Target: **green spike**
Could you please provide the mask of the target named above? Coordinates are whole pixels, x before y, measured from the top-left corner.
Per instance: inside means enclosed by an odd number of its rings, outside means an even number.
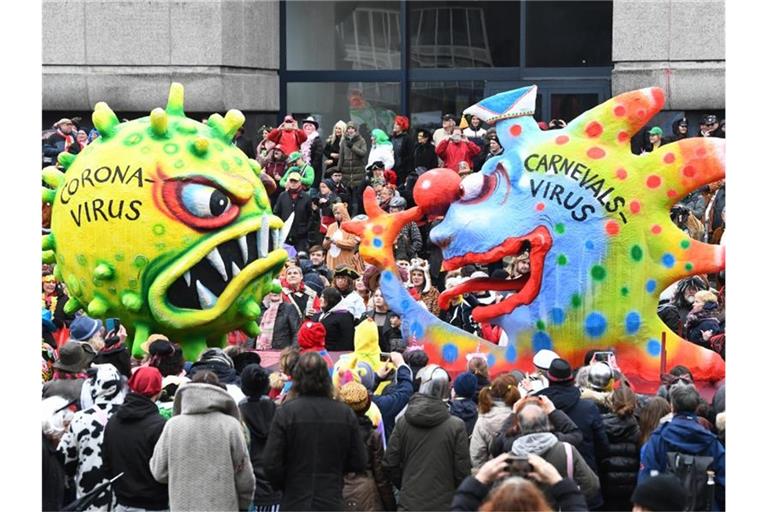
[[[64,169],[68,169],[75,159],[76,155],[71,154],[67,152],[63,152],[58,154],[57,161]]]
[[[254,173],[259,177],[263,169],[259,162],[253,159],[248,159],[250,166]]]
[[[53,234],[49,234],[42,237],[42,249],[45,250],[54,250],[55,247],[55,243]]]
[[[92,120],[95,127],[99,132],[101,137],[108,139],[115,135],[119,121],[117,117],[105,102],[100,102],[95,105],[95,109],[92,115]]]
[[[184,87],[179,83],[173,82],[170,87],[166,110],[170,115],[185,116],[184,109]]]
[[[87,309],[88,315],[92,317],[103,317],[106,313],[109,308],[109,304],[102,298],[97,296],[92,300],[88,303]]]
[[[111,280],[114,276],[115,272],[113,267],[107,263],[99,263],[95,268],[93,272],[94,276],[98,279]]]
[[[282,286],[279,281],[273,279],[272,283],[271,292],[274,293],[281,293],[282,291]]]
[[[145,324],[141,323],[136,323],[135,326],[131,349],[132,356],[139,359],[144,356],[144,352],[141,346],[148,338],[150,333],[149,327]]]
[[[150,114],[150,123],[152,132],[157,136],[162,137],[166,136],[168,131],[168,115],[163,109],[158,107],[152,110]]]
[[[249,336],[254,337],[258,336],[261,332],[258,322],[252,321],[244,325],[243,329]]]
[[[256,300],[252,298],[250,298],[240,304],[239,311],[240,313],[247,318],[254,320],[258,318],[261,314],[261,310]]]
[[[41,198],[42,196],[42,204],[52,204],[55,200],[56,194],[56,190],[45,188],[43,188]]]
[[[64,306],[63,310],[65,314],[69,315],[73,314],[82,308],[82,304],[75,298],[70,296]]]
[[[235,109],[231,109],[226,114],[224,118],[223,129],[224,127],[224,135],[226,136],[227,142],[230,142],[234,137],[239,129],[245,123],[245,117],[241,111]]]
[[[42,259],[43,263],[50,264],[55,263],[56,261],[55,254],[53,250],[44,250],[42,253]]]
[[[130,291],[125,291],[121,296],[121,303],[129,310],[133,312],[138,312],[141,308],[143,303],[139,295],[135,293]]]
[[[62,275],[60,265],[55,265],[53,269],[53,274],[57,281],[62,281]]]
[[[64,180],[64,175],[56,166],[50,166],[43,169],[42,174],[42,178],[44,183],[50,187],[57,189],[63,184]]]
[[[197,137],[193,142],[191,148],[193,152],[198,156],[203,157],[207,152],[209,148],[209,142],[207,138],[201,137]]]
[[[65,279],[65,283],[70,294],[70,295],[74,294],[75,295],[80,295],[81,289],[80,283],[74,275],[70,275],[69,279]]]
[[[184,120],[179,122],[176,129],[179,133],[188,134],[194,134],[198,132],[198,129],[195,122],[191,120]]]
[[[218,138],[224,140],[225,142],[229,142],[226,137],[226,131],[224,118],[218,113],[214,113],[207,119],[207,124]]]

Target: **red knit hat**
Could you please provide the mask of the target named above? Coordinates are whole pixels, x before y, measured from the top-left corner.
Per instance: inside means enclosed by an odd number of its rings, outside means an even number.
[[[395,116],[395,123],[399,125],[403,131],[407,131],[408,130],[410,125],[408,117],[400,115],[396,115],[398,116]]]
[[[306,321],[301,326],[297,334],[298,343],[302,351],[309,350],[320,350],[325,349],[325,344],[326,330],[323,324],[319,322]]]
[[[162,386],[162,375],[158,369],[154,367],[146,366],[137,369],[132,375],[128,383],[130,389],[135,393],[148,397],[153,396],[161,392]]]

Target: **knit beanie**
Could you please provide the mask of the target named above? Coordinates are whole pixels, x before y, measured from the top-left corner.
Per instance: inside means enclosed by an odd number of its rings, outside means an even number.
[[[163,378],[160,372],[157,368],[149,366],[145,366],[137,369],[132,375],[128,383],[129,387],[133,392],[146,397],[151,397],[161,392]]]
[[[269,372],[258,364],[249,364],[242,370],[241,377],[241,390],[246,396],[253,397],[259,397],[267,393],[270,384],[269,381]]]
[[[361,384],[357,382],[348,382],[341,387],[339,394],[341,400],[351,407],[356,414],[363,415],[369,409],[371,401],[367,389]]]
[[[683,510],[686,503],[686,492],[678,478],[672,475],[662,474],[648,478],[637,486],[631,498],[632,503],[652,511],[660,511]]]
[[[211,362],[216,362],[224,364],[230,368],[234,368],[234,364],[230,356],[225,353],[221,348],[209,348],[200,356],[200,361]]]
[[[453,386],[456,396],[463,398],[472,398],[475,394],[477,386],[477,377],[473,374],[469,372],[463,372],[457,376]]]
[[[323,349],[325,348],[325,344],[326,330],[323,324],[319,322],[305,321],[300,327],[297,336],[299,346],[302,350]]]

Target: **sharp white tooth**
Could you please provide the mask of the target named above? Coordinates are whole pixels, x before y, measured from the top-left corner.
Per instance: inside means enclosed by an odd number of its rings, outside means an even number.
[[[265,258],[269,250],[269,218],[266,216],[262,216],[261,223],[261,227],[258,234],[258,254],[260,258]]]
[[[219,298],[208,289],[199,281],[195,281],[195,283],[201,307],[204,309],[209,309],[215,306]]]
[[[188,271],[184,273],[184,278],[188,287],[191,285],[191,276],[189,271]]]
[[[238,241],[243,259],[243,261],[247,264],[249,260],[248,257],[248,248],[246,236],[245,234],[238,239]]]
[[[224,262],[218,250],[218,248],[214,248],[206,257],[209,261],[219,273],[224,281],[228,280],[227,276]]]
[[[285,222],[281,230],[281,235],[280,246],[282,246],[290,233],[293,221],[294,221],[294,213],[292,213]]]
[[[273,248],[273,250],[275,249],[282,248],[281,240],[281,230],[276,228],[271,230],[271,236]]]
[[[239,274],[241,270],[236,264],[233,260],[231,263],[232,276],[233,278]]]

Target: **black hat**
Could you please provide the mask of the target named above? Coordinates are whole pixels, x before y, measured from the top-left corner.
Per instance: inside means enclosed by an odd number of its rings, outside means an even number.
[[[718,120],[716,115],[710,114],[703,117],[702,123],[708,125],[715,124],[719,121]]]
[[[661,474],[659,475],[650,477],[638,485],[631,497],[632,503],[652,511],[684,510],[686,503],[686,492],[678,478],[672,475]]]
[[[59,349],[59,360],[53,363],[53,367],[60,370],[71,373],[77,373],[86,369],[96,356],[96,352],[90,344],[83,342],[79,342],[75,340],[71,340]]]
[[[557,358],[552,361],[547,372],[547,377],[551,383],[557,383],[562,382],[564,383],[573,381],[574,378],[571,366],[565,359]]]
[[[238,374],[241,374],[244,368],[249,365],[253,364],[260,365],[261,361],[260,355],[256,352],[248,351],[244,351],[232,357],[235,369]]]
[[[269,372],[258,364],[248,364],[242,371],[240,376],[241,382],[241,390],[246,396],[253,397],[258,397],[266,394],[269,387]]]
[[[452,115],[454,114],[447,113],[442,116],[442,119],[443,121],[452,120],[455,122],[457,121],[456,116]]]
[[[679,121],[678,126],[688,126],[688,121],[686,117],[684,117]]]
[[[373,162],[365,169],[368,171],[375,169],[385,169],[385,165],[383,161],[378,160]]]
[[[301,120],[301,124],[303,125],[305,123],[309,123],[314,125],[316,129],[319,128],[319,124],[318,123],[312,116],[308,116],[307,118]]]
[[[359,279],[360,274],[350,267],[345,265],[341,265],[336,267],[334,277],[348,277],[353,280]]]

